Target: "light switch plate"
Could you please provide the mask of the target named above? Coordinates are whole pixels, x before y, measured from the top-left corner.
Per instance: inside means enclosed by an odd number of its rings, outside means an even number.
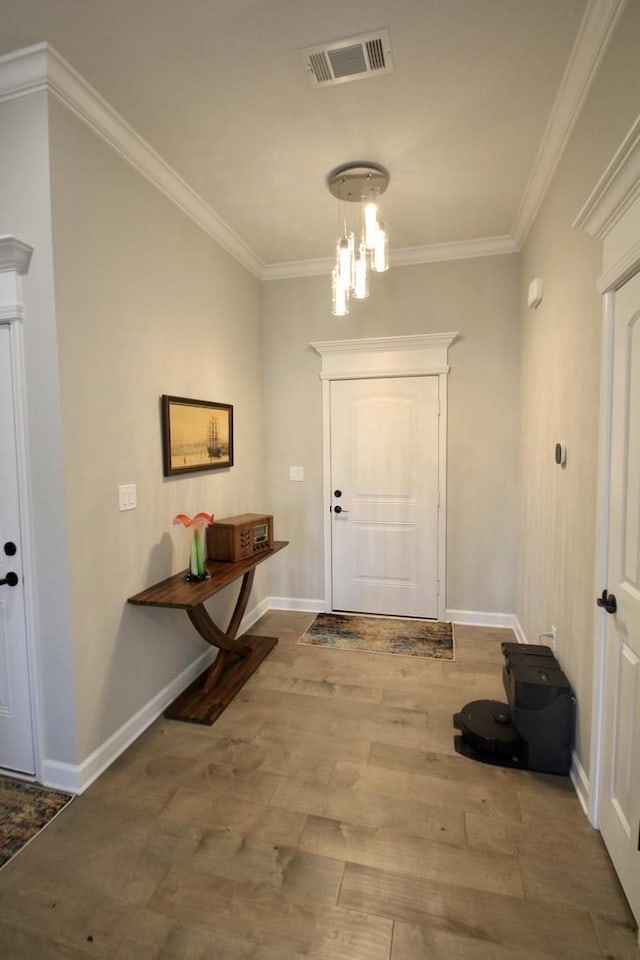
[[[529,308],[536,309],[543,300],[544,289],[543,280],[540,278],[536,278],[530,282],[528,290],[528,304]]]
[[[137,506],[137,497],[136,484],[118,485],[118,502],[119,510],[123,511],[135,509]]]
[[[290,466],[289,473],[289,477],[290,481],[304,481],[304,466]]]

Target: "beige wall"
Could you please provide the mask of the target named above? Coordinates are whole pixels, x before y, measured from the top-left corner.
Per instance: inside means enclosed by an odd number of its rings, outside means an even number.
[[[36,606],[37,675],[47,758],[68,765],[82,762],[176,677],[204,649],[182,613],[133,609],[126,596],[185,566],[185,532],[170,525],[175,513],[210,509],[220,516],[250,509],[274,512],[277,536],[291,540],[291,547],[259,572],[255,596],[323,600],[321,360],[309,345],[311,341],[459,330],[460,338],[450,350],[448,457],[447,608],[455,610],[517,613],[531,642],[553,623],[558,629],[558,651],[579,699],[578,752],[587,772],[590,740],[600,301],[593,285],[600,269],[600,245],[570,229],[574,215],[640,108],[634,85],[640,3],[628,5],[521,257],[507,256],[398,268],[374,280],[371,299],[344,319],[331,318],[327,277],[259,283],[66,109],[43,93],[0,105],[0,233],[13,233],[36,247],[25,289],[25,352]],[[236,466],[229,471],[173,480],[162,479],[158,397],[164,392],[234,403],[236,418]],[[534,275],[545,280],[545,301],[535,314],[524,308],[527,284]],[[117,484],[137,483],[138,510],[118,513]],[[556,439],[568,444],[567,469],[556,468],[552,456]],[[305,466],[305,483],[288,481],[289,465]],[[229,593],[214,607],[229,609]]]
[[[176,512],[212,511],[219,517],[264,507],[259,283],[105,143],[55,100],[50,109],[52,218],[55,256],[56,317],[60,368],[63,451],[79,745],[79,760],[88,756],[179,674],[205,647],[182,612],[135,608],[125,602],[128,596],[186,566],[187,540],[184,528],[171,526]],[[232,469],[163,480],[159,397],[164,393],[234,404],[236,465]],[[117,511],[117,485],[135,482],[139,507],[130,513]],[[214,608],[228,608],[232,587]],[[265,594],[258,577],[253,598],[256,602]]]
[[[578,702],[577,752],[588,775],[591,732],[592,657],[596,586],[594,582],[596,487],[599,399],[600,331],[602,307],[595,284],[601,269],[601,244],[570,227],[584,201],[640,110],[639,86],[631,82],[637,75],[637,41],[640,36],[640,2],[628,4],[522,253],[521,326],[522,360],[521,431],[520,558],[517,613],[530,642],[536,642],[539,633],[557,626],[557,654],[575,689]],[[544,278],[545,300],[535,312],[526,309],[526,288],[532,277]],[[556,467],[553,456],[556,441],[567,443],[568,455],[566,468]]]
[[[275,596],[323,600],[322,427],[320,359],[310,346],[311,341],[458,331],[461,337],[450,349],[448,467],[447,607],[456,610],[512,612],[515,606],[518,356],[517,302],[519,275],[518,256],[502,256],[398,268],[373,279],[370,300],[356,304],[348,318],[331,317],[328,277],[267,282],[263,285],[262,304],[265,375],[266,468],[269,509],[274,513],[278,535],[291,540],[287,565],[271,571],[270,592]],[[289,465],[305,466],[305,483],[288,481]]]

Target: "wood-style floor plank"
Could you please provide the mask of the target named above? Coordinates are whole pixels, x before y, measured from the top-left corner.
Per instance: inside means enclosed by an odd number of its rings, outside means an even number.
[[[293,777],[320,783],[328,783],[333,772],[335,759],[324,751],[317,741],[313,744],[306,744],[297,749],[292,749],[292,745],[280,740],[272,741],[262,737],[258,743],[258,737],[246,739],[235,736],[223,736],[210,744],[208,755],[209,761],[241,771],[249,771],[285,777]],[[368,743],[356,752],[358,756],[368,756]]]
[[[445,807],[437,807],[417,800],[398,803],[395,799],[372,793],[354,798],[353,792],[348,788],[305,782],[295,779],[282,779],[271,800],[271,804],[284,809],[364,826],[400,831],[408,835],[461,845],[465,843],[465,828],[463,812]]]
[[[394,931],[391,960],[512,960],[564,960],[568,956],[563,953],[543,951],[536,948],[532,951],[520,944],[516,947],[513,943],[501,944],[491,940],[480,939],[476,934],[469,936],[461,926],[460,932],[453,932],[448,929],[440,929],[434,925],[420,925],[397,921],[394,925]]]
[[[293,811],[280,806],[268,806],[243,800],[229,794],[210,800],[203,798],[201,794],[180,786],[161,813],[161,819],[193,826],[210,831],[220,830],[246,839],[259,840],[275,845],[297,846],[306,822],[306,813]]]
[[[266,661],[260,671],[253,676],[247,687],[251,691],[261,688],[270,691],[296,694],[333,700],[351,700],[372,704],[379,704],[383,702],[383,690],[370,688],[361,685],[332,683],[324,680],[316,680],[293,677],[288,675],[281,664]],[[421,707],[409,708],[419,710]],[[384,704],[392,706],[395,704]]]
[[[443,932],[467,940],[511,949],[513,957],[519,957],[519,950],[546,953],[555,960],[593,960],[600,957],[600,950],[589,912],[549,902],[539,903],[493,891],[482,890],[466,884],[451,884],[443,880],[411,877],[387,870],[374,869],[356,864],[347,864],[339,904],[358,910],[366,910],[398,920],[406,920],[432,931]]]
[[[96,782],[0,872],[0,960],[306,960],[640,960],[634,924],[599,835],[588,825],[569,779],[476,763],[455,753],[452,714],[472,699],[501,698],[501,641],[514,639],[511,631],[455,626],[456,662],[362,654],[298,645],[298,637],[314,619],[313,613],[271,611],[254,626],[254,632],[280,638],[277,645],[212,727],[157,720]]]
[[[506,855],[499,857],[465,847],[433,841],[382,828],[370,828],[320,817],[309,816],[299,844],[299,849],[320,855],[375,868],[383,868],[400,875],[436,880],[445,875],[454,883],[470,886],[475,890],[505,892],[513,896],[524,896],[523,886],[517,858]]]
[[[418,798],[437,806],[447,806],[464,811],[476,811],[491,810],[494,815],[520,819],[520,810],[515,789],[503,781],[497,784],[484,780],[478,782],[452,776],[432,776],[427,773],[408,773],[404,771],[337,760],[331,784],[352,789],[356,803],[360,791],[377,793],[400,802]],[[459,769],[466,770],[465,766],[461,764]]]
[[[298,897],[295,890],[283,891],[263,885],[235,881],[196,872],[190,868],[179,867],[174,869],[158,889],[151,902],[151,908],[167,917],[198,922],[207,926],[213,939],[220,933],[226,936],[242,935],[253,944],[273,948],[282,946],[316,960],[389,960],[393,924],[390,919],[369,914]]]

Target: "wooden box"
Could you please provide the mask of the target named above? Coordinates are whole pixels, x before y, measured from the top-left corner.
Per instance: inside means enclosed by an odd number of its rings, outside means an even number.
[[[273,542],[273,515],[251,514],[244,514],[216,521],[207,527],[207,559],[234,562],[253,556],[258,553],[271,549]]]

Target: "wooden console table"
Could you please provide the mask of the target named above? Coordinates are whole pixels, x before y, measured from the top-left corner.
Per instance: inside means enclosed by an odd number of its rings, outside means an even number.
[[[199,582],[190,582],[185,579],[185,571],[168,578],[128,599],[128,602],[136,605],[184,609],[200,636],[219,651],[215,661],[164,711],[167,718],[210,725],[216,720],[277,643],[277,638],[247,634],[238,639],[236,637],[247,606],[254,578],[256,566],[288,545],[288,541],[276,541],[270,549],[238,562],[206,561],[209,579]],[[242,582],[238,598],[226,631],[222,631],[212,620],[204,605],[205,601],[241,577]]]

